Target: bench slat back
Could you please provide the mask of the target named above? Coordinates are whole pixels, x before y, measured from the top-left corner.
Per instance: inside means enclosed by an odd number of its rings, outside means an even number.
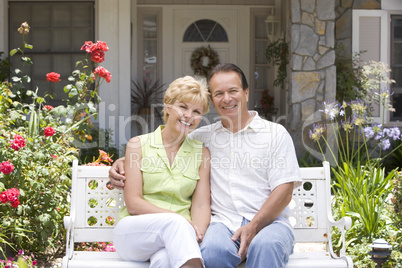
[[[108,187],[109,180],[108,175],[109,167],[78,166],[78,162],[74,160],[73,167],[73,174],[71,208],[71,216],[74,222],[74,242],[105,242],[112,241],[113,237],[113,225],[117,218],[118,212],[124,205],[123,191]],[[329,179],[330,181],[329,166],[326,167],[324,162],[324,167],[306,168],[301,168],[301,173],[303,180],[302,186],[295,189],[293,193],[293,198],[289,206],[291,210],[289,217],[292,224],[295,230],[295,236],[296,242],[327,242],[327,216],[330,199]]]

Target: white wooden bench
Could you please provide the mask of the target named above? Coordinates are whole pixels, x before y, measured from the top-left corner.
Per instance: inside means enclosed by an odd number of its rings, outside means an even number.
[[[67,242],[66,255],[63,259],[63,268],[88,267],[123,267],[130,268],[149,267],[149,262],[126,262],[121,260],[115,252],[74,251],[74,244],[84,242],[107,242],[112,241],[113,226],[110,226],[107,222],[108,217],[115,219],[124,202],[123,191],[107,188],[109,167],[78,166],[78,162],[74,160],[72,175],[71,212],[69,216],[65,217],[64,222],[67,233]],[[291,211],[290,220],[294,226],[296,242],[321,242],[326,243],[326,252],[296,252],[290,256],[287,268],[306,267],[354,267],[351,258],[345,255],[345,229],[351,228],[351,219],[347,216],[335,222],[331,213],[330,178],[330,168],[328,162],[324,162],[323,167],[301,168],[303,182],[302,186],[294,190],[293,199],[290,205]],[[333,251],[331,240],[331,227],[337,227],[342,236],[343,246],[338,257]],[[239,267],[245,267],[244,263]],[[87,222],[91,221],[92,225]]]

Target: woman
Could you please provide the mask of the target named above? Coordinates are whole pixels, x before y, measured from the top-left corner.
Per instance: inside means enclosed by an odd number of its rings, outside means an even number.
[[[165,126],[161,126],[152,133],[132,138],[127,145],[125,160],[126,183],[124,189],[125,206],[119,214],[120,220],[114,230],[114,244],[117,252],[122,259],[132,261],[145,261],[150,260],[150,267],[203,267],[203,262],[198,244],[202,239],[209,224],[210,218],[210,188],[209,184],[210,156],[208,149],[204,148],[201,142],[190,140],[187,136],[200,122],[203,114],[209,111],[209,95],[206,85],[192,77],[187,76],[175,80],[166,91],[164,99],[164,116]]]

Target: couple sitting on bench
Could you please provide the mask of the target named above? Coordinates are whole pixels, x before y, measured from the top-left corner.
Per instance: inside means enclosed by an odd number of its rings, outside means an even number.
[[[192,77],[188,76],[175,80],[166,91],[164,99],[164,114],[165,126],[160,126],[155,132],[132,138],[128,143],[125,158],[117,160],[109,172],[112,185],[116,188],[124,189],[125,207],[119,212],[119,220],[114,230],[114,244],[117,252],[123,260],[136,261],[150,261],[150,267],[234,267],[246,260],[247,267],[285,267],[294,246],[294,233],[287,217],[288,206],[294,188],[300,186],[301,178],[293,142],[289,134],[283,126],[260,118],[256,112],[247,110],[249,90],[245,76],[240,68],[232,64],[220,64],[215,67],[207,78],[209,93],[206,85]],[[203,115],[208,112],[210,97],[220,117],[219,122],[196,129]]]

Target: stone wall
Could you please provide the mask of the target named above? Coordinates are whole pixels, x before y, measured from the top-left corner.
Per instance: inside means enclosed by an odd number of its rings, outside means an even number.
[[[303,145],[303,140],[308,142],[308,129],[303,130],[303,124],[307,121],[315,121],[319,120],[319,113],[314,113],[321,108],[321,104],[325,101],[335,101],[336,85],[335,53],[334,49],[335,41],[335,0],[290,0],[290,22],[289,26],[290,40],[289,86],[288,97],[289,109],[288,114],[289,118],[287,127],[294,139],[299,158],[304,155],[305,149]]]

